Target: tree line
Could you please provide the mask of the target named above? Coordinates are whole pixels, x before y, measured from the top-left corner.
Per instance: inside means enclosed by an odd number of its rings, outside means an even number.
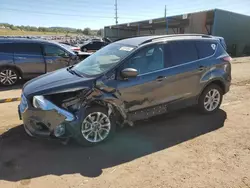
[[[78,29],[66,27],[42,27],[26,26],[20,25],[22,26],[18,26],[6,23],[0,23],[0,28],[4,28],[13,30],[30,31],[46,32],[50,32],[67,33],[74,33],[88,35],[101,35],[101,29],[99,30],[91,30],[90,28]]]

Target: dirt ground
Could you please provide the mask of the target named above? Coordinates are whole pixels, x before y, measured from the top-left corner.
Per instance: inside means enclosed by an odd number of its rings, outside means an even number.
[[[220,111],[211,115],[199,115],[194,109],[189,109],[163,116],[159,116],[147,121],[138,122],[135,127],[126,128],[119,130],[114,139],[104,144],[90,148],[83,148],[73,143],[65,146],[54,140],[43,140],[31,138],[25,134],[17,115],[17,108],[18,102],[0,104],[0,132],[1,136],[0,147],[0,188],[72,188],[89,187],[94,188],[105,187],[116,188],[125,187],[134,188],[138,187],[149,188],[155,187],[162,188],[198,187],[217,188],[250,188],[250,79],[250,57],[235,59],[232,64],[233,78],[231,90],[225,97]],[[0,91],[0,97],[18,97],[21,91],[18,87],[10,91]]]

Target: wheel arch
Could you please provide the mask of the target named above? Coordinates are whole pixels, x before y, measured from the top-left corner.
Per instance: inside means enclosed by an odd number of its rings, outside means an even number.
[[[87,104],[87,109],[88,107],[99,106],[107,108],[109,115],[113,114],[115,116],[116,120],[122,124],[127,118],[127,115],[124,109],[125,108],[123,108],[115,103],[114,101],[105,99],[95,99],[91,101]]]
[[[226,90],[226,85],[224,81],[222,80],[224,79],[216,78],[209,81],[209,82],[205,84],[201,91],[199,95],[200,96],[207,87],[213,84],[217,85],[218,86],[222,89],[223,93],[223,96],[225,94]]]
[[[0,70],[4,68],[11,68],[17,70],[17,71],[19,75],[17,76],[21,76],[19,77],[23,78],[23,74],[20,68],[14,65],[5,64],[7,65],[2,65],[0,66]]]

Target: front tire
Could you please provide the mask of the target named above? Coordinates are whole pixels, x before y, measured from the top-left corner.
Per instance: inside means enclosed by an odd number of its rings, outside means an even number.
[[[83,119],[81,123],[78,128],[78,136],[74,138],[78,143],[84,146],[92,146],[97,144],[102,143],[112,138],[115,132],[116,126],[113,114],[108,115],[108,111],[106,108],[97,106],[95,107],[91,107],[86,110],[86,114],[85,115],[82,119]]]
[[[199,98],[198,105],[199,108],[202,113],[208,114],[213,113],[218,110],[222,102],[223,97],[223,93],[222,88],[215,84],[210,84],[212,85],[207,86],[202,93]]]
[[[17,70],[13,68],[7,67],[3,68],[1,68],[0,71],[0,85],[5,86],[10,86],[14,85],[18,82],[19,78],[19,74]]]

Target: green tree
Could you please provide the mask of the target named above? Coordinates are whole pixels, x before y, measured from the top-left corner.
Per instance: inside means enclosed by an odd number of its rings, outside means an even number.
[[[103,29],[101,29],[97,31],[97,35],[101,36],[103,32]]]
[[[83,34],[87,35],[91,35],[91,29],[90,28],[86,28],[83,30]]]

